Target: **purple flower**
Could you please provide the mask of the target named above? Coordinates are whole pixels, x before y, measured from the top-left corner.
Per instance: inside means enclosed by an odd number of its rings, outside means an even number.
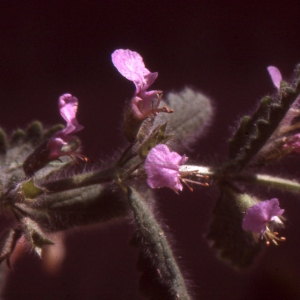
[[[186,155],[182,156],[175,152],[171,152],[167,146],[163,144],[160,144],[151,149],[151,150],[146,158],[145,163],[145,169],[148,176],[147,183],[152,188],[170,187],[175,191],[182,190],[183,187],[180,180],[179,166],[185,163],[189,159],[185,156]]]
[[[278,68],[277,68],[273,66],[269,66],[267,69],[271,77],[273,83],[275,87],[279,90],[280,88],[280,83],[282,80],[282,76]]]
[[[135,117],[142,120],[148,117],[151,113],[166,112],[173,112],[166,107],[158,108],[160,102],[162,91],[157,90],[149,91],[146,90],[153,84],[158,75],[157,72],[152,73],[146,68],[142,57],[136,52],[129,50],[119,49],[112,52],[112,61],[114,65],[117,69],[123,76],[129,80],[134,82],[136,89],[134,96],[131,101],[131,106],[133,110]]]
[[[79,131],[83,129],[84,127],[78,123],[77,118],[76,120],[76,115],[78,107],[78,99],[70,94],[63,94],[63,95],[59,97],[59,101],[58,105],[60,110],[60,114],[65,120],[67,122],[66,127],[62,132],[67,135],[68,134],[74,133]]]
[[[79,124],[76,118],[76,115],[78,107],[78,99],[70,94],[63,94],[59,99],[59,107],[61,116],[65,119],[66,123],[66,127],[62,130],[58,132],[52,137],[49,140],[47,144],[47,148],[49,152],[49,157],[48,155],[49,160],[53,160],[65,155],[70,155],[75,154],[75,150],[77,149],[79,145],[76,138],[69,134],[75,133],[83,129],[83,126]]]
[[[23,168],[26,175],[30,177],[34,175],[37,171],[41,169],[50,162],[54,160],[58,159],[62,156],[69,155],[73,160],[75,156],[85,161],[87,161],[86,157],[76,152],[76,151],[80,145],[80,142],[78,138],[72,135],[72,134],[77,132],[83,129],[83,126],[78,123],[76,116],[78,105],[78,99],[70,94],[63,94],[59,99],[59,107],[61,115],[66,121],[66,127],[60,131],[56,133],[51,137],[47,140],[43,141],[26,159],[23,164]]]
[[[283,224],[280,218],[285,211],[279,207],[279,203],[278,199],[274,198],[273,199],[260,202],[254,205],[248,209],[243,220],[242,227],[245,231],[251,231],[255,234],[259,234],[262,239],[263,235],[267,240],[267,241],[272,240],[276,244],[276,240],[284,240],[284,238],[280,239],[276,237],[276,233],[273,233],[271,229],[274,227],[279,226]]]

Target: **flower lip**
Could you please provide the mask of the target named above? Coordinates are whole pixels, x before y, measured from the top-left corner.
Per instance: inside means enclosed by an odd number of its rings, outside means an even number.
[[[136,89],[135,95],[139,94],[141,91],[145,91],[149,87],[150,87],[157,77],[158,73],[152,73],[146,68],[142,58],[139,53],[126,49],[127,50],[121,49],[117,49],[112,54],[112,61],[114,65],[120,73],[122,75],[127,79],[134,82]]]

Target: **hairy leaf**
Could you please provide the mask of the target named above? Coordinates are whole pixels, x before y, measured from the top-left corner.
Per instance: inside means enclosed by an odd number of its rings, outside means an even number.
[[[140,251],[138,263],[138,269],[142,274],[140,280],[140,291],[151,300],[155,300],[159,299],[164,300],[169,300],[173,299],[184,300],[190,299],[184,280],[171,250],[164,232],[155,219],[155,218],[145,201],[144,197],[131,186],[128,190],[128,196],[131,208],[132,209],[137,229],[134,239],[132,243],[133,244],[140,247]]]
[[[34,202],[18,203],[14,205],[23,212],[28,215],[45,229],[52,232],[76,227],[82,225],[86,225],[94,223],[107,223],[127,216],[129,212],[128,204],[123,194],[109,185],[94,185],[88,187],[80,188],[65,192],[57,193],[46,196],[43,195]]]
[[[266,144],[269,139],[276,130],[288,112],[292,105],[296,100],[300,93],[300,82],[297,77],[294,85],[289,85],[285,83],[282,83],[278,98],[274,98],[266,97],[262,100],[260,105],[254,114],[250,119],[246,119],[241,123],[241,127],[237,131],[235,135],[230,141],[230,146],[229,155],[232,160],[228,167],[232,168],[236,171],[239,171],[245,167],[250,161]]]
[[[171,114],[161,113],[156,117],[154,126],[167,122],[167,129],[166,133],[177,137],[181,144],[179,147],[183,147],[185,149],[191,149],[194,143],[196,143],[203,133],[206,128],[211,122],[213,114],[213,110],[211,102],[209,98],[199,92],[187,87],[186,86],[183,90],[177,93],[171,92],[166,95],[166,103],[161,104],[160,106],[167,105],[175,111]]]

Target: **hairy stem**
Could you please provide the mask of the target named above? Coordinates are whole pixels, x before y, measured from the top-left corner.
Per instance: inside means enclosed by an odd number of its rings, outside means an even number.
[[[244,181],[254,183],[261,185],[279,189],[295,193],[300,193],[300,183],[294,180],[285,179],[268,175],[262,174],[254,174],[256,175],[240,176],[234,179],[241,181]]]

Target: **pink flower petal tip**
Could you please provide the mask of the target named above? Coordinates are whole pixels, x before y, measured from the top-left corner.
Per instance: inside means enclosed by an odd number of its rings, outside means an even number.
[[[119,49],[112,52],[112,61],[114,65],[121,74],[122,75],[129,80],[135,82],[136,90],[132,99],[131,104],[134,113],[137,118],[142,120],[152,113],[163,111],[162,109],[158,109],[158,107],[160,100],[161,91],[146,91],[153,83],[158,76],[157,72],[152,73],[146,68],[142,58],[139,53],[129,50]]]
[[[277,89],[280,89],[280,82],[282,81],[282,77],[281,73],[278,68],[277,68],[273,66],[269,66],[267,69],[271,77],[272,81],[274,85]]]

